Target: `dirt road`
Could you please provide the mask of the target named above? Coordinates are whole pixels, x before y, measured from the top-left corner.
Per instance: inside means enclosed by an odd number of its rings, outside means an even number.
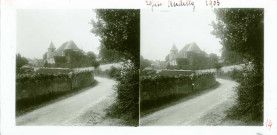
[[[117,83],[113,80],[104,78],[96,77],[94,78],[99,82],[96,86],[89,89],[83,92],[73,96],[43,107],[26,114],[17,118],[16,121],[17,125],[72,125],[72,122],[85,113],[89,111],[95,106],[110,96],[114,95],[113,85]]]
[[[169,125],[167,126],[176,125],[189,125],[198,119],[199,119],[207,113],[213,108],[216,107],[220,107],[221,104],[230,98],[234,95],[233,87],[237,85],[237,83],[233,81],[221,79],[217,79],[217,80],[220,84],[220,86],[209,92],[194,98],[164,109],[153,113],[144,117],[140,119],[140,125],[144,126],[151,125],[155,126],[160,125]]]

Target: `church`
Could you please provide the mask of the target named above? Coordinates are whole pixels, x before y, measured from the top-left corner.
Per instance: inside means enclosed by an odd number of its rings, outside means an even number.
[[[58,63],[58,60],[64,61],[61,63],[70,63],[70,62],[72,58],[72,54],[76,53],[83,54],[84,54],[84,51],[78,48],[74,41],[71,40],[64,43],[57,49],[56,48],[53,43],[52,40],[48,48],[48,50],[44,55],[43,57],[44,61],[47,61],[47,63],[52,64]]]
[[[168,56],[168,62],[170,65],[171,66],[176,66],[181,64],[178,64],[180,60],[187,60],[187,65],[192,65],[194,61],[194,57],[201,56],[207,57],[207,54],[199,48],[197,44],[194,42],[193,42],[186,45],[179,51],[178,50],[174,43],[170,51],[170,54]]]

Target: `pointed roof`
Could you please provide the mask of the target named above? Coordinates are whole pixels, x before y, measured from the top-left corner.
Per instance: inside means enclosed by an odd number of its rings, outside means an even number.
[[[54,48],[55,50],[55,47],[52,41],[51,42],[49,48]]]
[[[201,52],[201,50],[195,42],[191,42],[193,43],[187,44],[189,45],[187,51]]]
[[[72,50],[80,50],[72,40],[71,40],[69,41],[68,41],[65,48],[63,49],[67,50],[69,49]]]
[[[171,49],[171,51],[178,51],[177,47],[176,47],[174,43]]]
[[[64,42],[56,51],[56,56],[62,56],[63,55],[63,51],[67,49],[70,49],[77,50],[81,51],[82,50],[77,47],[78,46],[74,43],[75,42],[71,40],[71,41]]]

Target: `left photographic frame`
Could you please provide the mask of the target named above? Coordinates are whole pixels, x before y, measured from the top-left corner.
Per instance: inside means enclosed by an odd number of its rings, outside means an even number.
[[[140,42],[140,9],[16,9],[16,60],[15,101],[16,105],[15,110],[17,126],[37,126],[41,125],[52,126],[138,126],[139,122],[139,64]]]

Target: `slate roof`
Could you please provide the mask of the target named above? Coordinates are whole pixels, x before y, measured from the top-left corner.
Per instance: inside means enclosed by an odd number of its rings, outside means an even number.
[[[69,42],[68,40],[66,47],[63,49],[67,50],[69,49],[72,50],[80,50],[72,40],[70,40]]]
[[[71,41],[68,41],[64,43],[56,50],[55,55],[58,56],[62,56],[63,53],[61,53],[65,50],[68,50],[69,49],[77,51],[81,51],[74,42],[75,41],[69,40]]]

